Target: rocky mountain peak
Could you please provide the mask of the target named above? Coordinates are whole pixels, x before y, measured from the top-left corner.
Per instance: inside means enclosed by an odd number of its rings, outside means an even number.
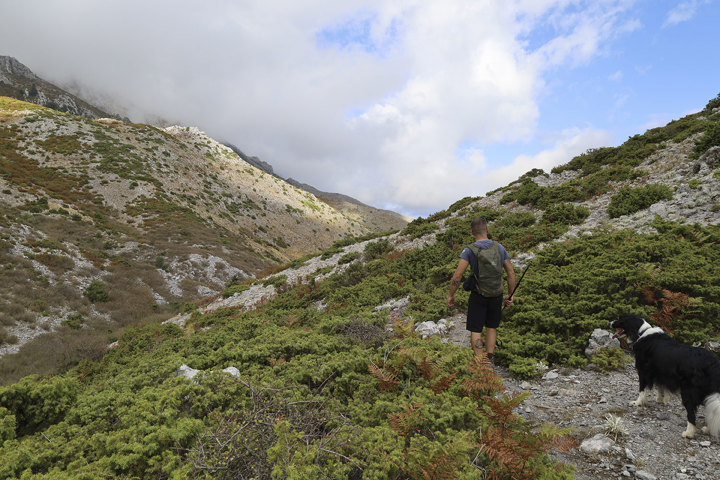
[[[36,79],[38,78],[30,69],[16,59],[16,58],[9,56],[0,56],[0,73],[6,73],[19,76],[30,79]]]

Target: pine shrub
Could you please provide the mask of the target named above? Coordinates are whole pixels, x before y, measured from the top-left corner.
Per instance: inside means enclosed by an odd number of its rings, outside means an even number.
[[[662,200],[667,200],[671,199],[673,195],[673,191],[665,185],[659,184],[653,184],[634,188],[628,187],[623,187],[612,197],[608,207],[608,212],[611,218],[616,218],[625,215],[631,214],[644,209]]]

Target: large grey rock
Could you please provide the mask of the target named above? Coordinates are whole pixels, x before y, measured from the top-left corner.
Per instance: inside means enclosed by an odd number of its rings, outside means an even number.
[[[585,351],[585,354],[588,359],[592,358],[601,348],[618,348],[621,346],[618,339],[613,339],[611,333],[605,330],[599,329],[595,329],[590,336],[588,346]]]
[[[192,380],[200,371],[192,368],[184,364],[178,369],[177,376],[181,376],[190,380]]]
[[[240,370],[235,367],[228,367],[222,370],[222,371],[234,377],[239,377],[240,375]]]
[[[415,326],[415,332],[420,333],[423,339],[427,338],[431,336],[445,335],[448,330],[447,320],[442,319],[437,322],[429,321],[423,322]]]
[[[593,455],[597,454],[610,452],[615,444],[615,442],[606,436],[602,434],[598,434],[593,437],[589,439],[584,440],[581,445],[580,449],[587,454]]]
[[[710,148],[698,159],[698,163],[704,163],[711,167],[720,162],[720,146],[714,146]]]

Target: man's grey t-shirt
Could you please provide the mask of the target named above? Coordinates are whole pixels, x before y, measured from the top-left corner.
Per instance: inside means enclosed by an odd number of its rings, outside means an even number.
[[[461,253],[460,258],[465,260],[472,264],[473,255],[469,247],[465,247]],[[474,245],[482,249],[488,248],[492,246],[493,241],[488,239],[489,240],[482,240],[474,242]],[[501,260],[501,265],[506,260],[510,258],[504,246],[498,243],[498,247]]]

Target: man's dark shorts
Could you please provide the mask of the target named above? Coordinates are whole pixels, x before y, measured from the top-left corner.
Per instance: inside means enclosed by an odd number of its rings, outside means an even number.
[[[467,320],[466,329],[472,332],[482,332],[483,328],[498,328],[501,319],[503,296],[491,297],[485,297],[475,292],[471,292],[468,302]]]

